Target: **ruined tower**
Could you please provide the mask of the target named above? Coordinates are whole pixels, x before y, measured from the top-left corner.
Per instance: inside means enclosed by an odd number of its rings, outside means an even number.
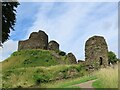
[[[68,60],[70,64],[76,64],[77,62],[76,63],[76,58],[73,53],[68,53],[67,56],[67,60]]]
[[[92,65],[94,67],[98,67],[102,66],[106,67],[108,64],[108,49],[107,44],[104,38],[105,37],[99,36],[94,36],[90,38],[86,41],[85,46],[85,61],[88,65]]]
[[[59,50],[59,44],[55,41],[53,40],[49,42],[48,45],[48,50]]]
[[[22,50],[31,49],[45,49],[46,51],[48,44],[48,36],[45,32],[40,30],[39,32],[35,32],[31,33],[29,39],[28,40],[20,41],[19,42],[18,46],[18,50]]]

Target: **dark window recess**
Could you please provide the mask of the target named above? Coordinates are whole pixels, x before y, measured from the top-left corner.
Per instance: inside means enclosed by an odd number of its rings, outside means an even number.
[[[100,57],[100,65],[104,64],[103,63],[103,59],[104,58]]]

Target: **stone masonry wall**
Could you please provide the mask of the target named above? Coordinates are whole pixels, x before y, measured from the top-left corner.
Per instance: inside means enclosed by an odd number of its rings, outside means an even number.
[[[55,41],[53,40],[49,42],[48,45],[48,50],[59,50],[59,44]]]
[[[40,30],[39,32],[35,32],[31,33],[29,39],[28,40],[20,41],[19,42],[18,46],[18,50],[22,50],[31,49],[45,49],[46,51],[48,44],[48,36],[45,32]]]
[[[85,62],[90,65],[93,65],[93,67],[98,66],[102,66],[106,67],[108,64],[108,49],[107,44],[104,38],[105,37],[99,36],[94,36],[90,38],[86,41],[85,46]]]
[[[67,56],[67,58],[71,65],[72,64],[76,64],[77,62],[76,63],[76,58],[73,53],[68,53]]]

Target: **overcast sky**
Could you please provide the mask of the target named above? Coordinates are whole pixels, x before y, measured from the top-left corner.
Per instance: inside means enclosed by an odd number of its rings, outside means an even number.
[[[17,50],[18,46],[18,41],[21,40],[27,40],[31,32],[38,32],[36,31],[42,30],[46,32],[47,33],[49,37],[49,41],[52,40],[56,40],[60,45],[60,50],[62,50],[68,53],[71,52],[75,55],[77,59],[84,60],[84,55],[85,43],[87,39],[95,35],[102,36],[105,38],[108,45],[108,49],[116,53],[117,57],[118,51],[118,3],[116,2],[89,2],[40,2],[22,2],[17,9],[17,19],[15,27],[15,31],[11,32],[10,36],[11,36],[9,40],[6,42],[4,44],[2,52],[2,57],[0,60],[3,60],[9,57],[13,52]]]

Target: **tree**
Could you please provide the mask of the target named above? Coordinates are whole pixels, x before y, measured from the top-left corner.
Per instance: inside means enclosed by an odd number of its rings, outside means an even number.
[[[16,21],[16,8],[18,7],[19,3],[17,2],[2,2],[2,43],[3,43],[7,40],[9,39],[9,35],[11,30],[14,30],[14,26]]]
[[[112,63],[110,64],[115,64],[117,62],[117,58],[114,52],[110,51],[108,53],[108,60],[109,64]]]

